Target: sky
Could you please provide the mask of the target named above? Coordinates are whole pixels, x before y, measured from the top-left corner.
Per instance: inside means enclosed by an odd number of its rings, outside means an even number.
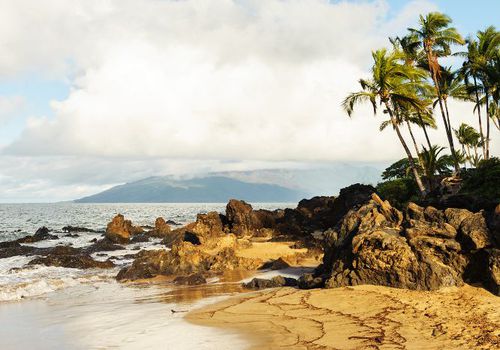
[[[0,191],[0,202],[42,202],[74,199],[100,191],[114,185],[154,175],[192,175],[210,172],[305,166],[335,162],[390,162],[403,157],[402,148],[391,130],[377,131],[383,115],[374,117],[368,106],[360,107],[350,120],[339,104],[349,92],[358,90],[358,79],[368,75],[372,49],[388,46],[387,36],[404,34],[407,27],[416,25],[418,14],[437,10],[447,13],[464,36],[490,25],[500,26],[500,1],[432,0],[399,1],[395,0],[338,1],[316,0],[43,0],[0,0]],[[468,104],[452,102],[450,108],[455,126],[464,121],[475,126],[476,121]],[[435,143],[447,144],[442,129],[430,134]],[[493,139],[493,154],[499,154],[500,140]]]

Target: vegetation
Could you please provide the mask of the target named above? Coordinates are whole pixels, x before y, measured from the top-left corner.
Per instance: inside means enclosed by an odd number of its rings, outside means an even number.
[[[464,177],[463,185],[461,189],[461,193],[470,195],[479,196],[484,199],[499,200],[500,198],[500,158],[493,157],[489,159],[480,161],[476,169],[470,169]]]
[[[380,131],[391,128],[407,156],[386,169],[382,176],[385,181],[378,185],[379,191],[389,198],[401,203],[418,193],[422,199],[437,188],[442,178],[451,175],[458,179],[462,177],[464,191],[480,194],[471,190],[474,185],[483,186],[483,181],[475,178],[481,174],[490,181],[497,181],[497,158],[491,158],[492,125],[500,132],[500,32],[491,26],[465,39],[452,25],[452,19],[443,13],[432,12],[424,16],[420,15],[417,28],[408,28],[408,33],[402,37],[390,38],[391,49],[384,48],[372,52],[373,63],[370,76],[359,80],[361,89],[348,95],[341,105],[350,117],[358,103],[370,102],[375,115],[380,109],[388,118],[381,123]],[[471,102],[471,122],[463,123],[456,129],[456,121],[449,108],[450,99]],[[436,145],[431,142],[428,132],[428,128],[437,128],[434,114],[439,115],[447,141],[447,145]],[[458,69],[442,66],[442,62],[449,56],[463,57],[463,62]],[[425,145],[418,142],[425,137]],[[467,164],[475,169],[466,170]],[[470,124],[477,123],[477,129]],[[447,148],[451,154],[444,154]],[[460,50],[465,44],[466,50]]]

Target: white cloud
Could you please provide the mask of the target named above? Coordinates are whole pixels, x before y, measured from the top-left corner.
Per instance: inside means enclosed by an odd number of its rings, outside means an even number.
[[[25,99],[21,96],[14,95],[10,96],[0,96],[0,126],[14,117],[16,113],[17,113],[22,109],[25,104]]]
[[[344,159],[377,160],[398,157],[401,152],[395,140],[375,133],[378,121],[371,118],[356,118],[349,120],[340,108],[340,101],[350,91],[357,88],[357,79],[365,74],[371,48],[386,44],[387,29],[405,28],[409,23],[408,9],[432,7],[429,3],[410,3],[402,16],[386,21],[387,5],[382,1],[351,3],[330,3],[324,0],[260,1],[120,1],[79,1],[77,8],[64,1],[49,1],[50,9],[27,18],[31,22],[47,24],[44,34],[49,45],[55,41],[55,47],[37,51],[36,65],[43,63],[46,53],[50,69],[56,70],[71,58],[79,73],[73,83],[73,88],[67,99],[52,103],[56,119],[31,118],[22,136],[6,149],[9,154],[66,155],[137,157],[144,156],[197,159],[298,160],[335,160]],[[23,34],[29,38],[33,31]]]
[[[374,118],[368,106],[361,107],[353,118],[349,120],[339,105],[347,93],[358,89],[357,80],[366,74],[373,49],[387,44],[386,36],[400,33],[415,23],[417,14],[437,9],[430,1],[410,1],[395,17],[387,18],[388,6],[385,1],[348,2],[331,2],[324,0],[208,0],[186,1],[128,0],[89,0],[83,1],[47,0],[42,3],[26,0],[0,1],[2,8],[0,15],[0,78],[36,70],[52,78],[67,79],[72,87],[67,99],[51,102],[55,118],[31,117],[18,139],[4,149],[9,159],[22,159],[34,168],[31,179],[37,177],[35,170],[54,164],[65,167],[60,174],[72,174],[68,179],[58,178],[42,183],[38,187],[75,184],[87,189],[132,179],[137,176],[205,169],[208,162],[212,171],[224,168],[224,160],[236,160],[248,167],[265,162],[354,160],[377,161],[402,158],[402,149],[392,131],[378,132],[379,118]],[[101,171],[98,167],[118,169],[114,178],[89,175]],[[435,142],[447,143],[441,131],[432,135]],[[457,107],[454,112],[465,115],[469,111]]]

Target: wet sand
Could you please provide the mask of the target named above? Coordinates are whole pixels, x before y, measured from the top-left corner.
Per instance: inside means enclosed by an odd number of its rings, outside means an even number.
[[[433,292],[412,291],[375,286],[361,286],[332,289],[302,290],[283,288],[241,295],[189,313],[185,318],[194,324],[214,327],[231,331],[237,331],[248,340],[251,349],[452,349],[500,349],[500,298],[493,295],[483,289],[466,285],[460,288],[451,288]]]

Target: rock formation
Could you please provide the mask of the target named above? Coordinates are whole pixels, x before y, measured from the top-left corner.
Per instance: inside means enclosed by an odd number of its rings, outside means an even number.
[[[114,217],[110,223],[108,223],[105,235],[106,238],[115,243],[128,243],[132,235],[144,232],[141,227],[133,226],[131,220],[125,220],[124,215],[119,214]]]
[[[160,217],[158,217],[155,221],[155,225],[153,229],[147,232],[147,234],[153,237],[163,238],[167,236],[171,233],[171,229],[169,225],[167,223],[164,218]]]
[[[498,277],[495,262],[497,261],[491,233],[487,226],[485,212],[473,213],[463,209],[448,209],[444,211],[431,207],[422,208],[413,203],[409,204],[404,214],[373,193],[364,204],[352,207],[347,213],[327,235],[323,263],[316,271],[316,277],[321,276],[328,288],[351,285],[372,284],[419,290],[434,290],[442,287],[462,285],[465,280],[484,282],[493,290]]]

